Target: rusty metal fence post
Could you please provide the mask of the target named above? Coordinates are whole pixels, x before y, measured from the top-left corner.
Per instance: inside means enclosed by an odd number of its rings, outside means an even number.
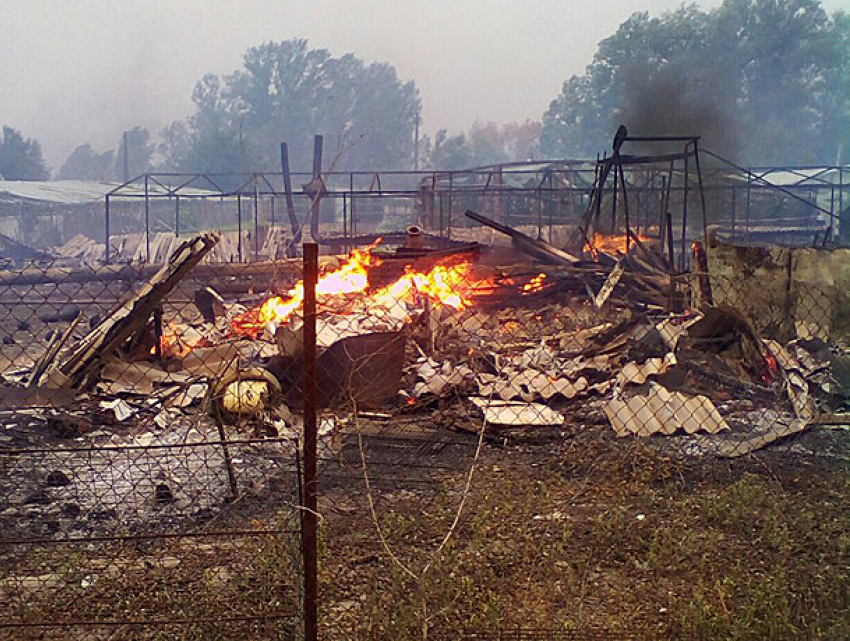
[[[304,477],[304,500],[302,525],[304,588],[304,641],[316,641],[318,634],[318,584],[317,571],[318,567],[317,550],[317,418],[316,395],[316,286],[318,275],[318,244],[306,242],[303,246],[304,284]]]

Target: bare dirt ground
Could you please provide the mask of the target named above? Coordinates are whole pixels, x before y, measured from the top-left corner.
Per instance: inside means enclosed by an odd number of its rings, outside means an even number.
[[[687,457],[667,451],[665,439],[616,439],[609,427],[588,413],[581,428],[509,435],[485,440],[475,466],[476,435],[419,423],[427,438],[408,432],[405,439],[362,434],[371,491],[365,489],[357,434],[350,432],[324,453],[321,495],[321,613],[324,639],[421,639],[423,615],[431,638],[500,638],[483,633],[539,630],[538,638],[845,639],[850,631],[850,482],[847,432],[816,428],[741,460]],[[25,573],[44,582],[15,605],[38,620],[186,620],[204,616],[297,614],[299,585],[297,524],[291,505],[294,489],[291,471],[270,470],[235,502],[222,501],[205,511],[160,507],[170,527],[199,531],[254,530],[254,535],[149,541],[93,542],[84,545],[25,548]],[[232,623],[5,630],[0,638],[159,639],[295,638],[298,617]],[[248,454],[238,454],[246,471],[252,467]],[[452,528],[462,500],[461,517]]]

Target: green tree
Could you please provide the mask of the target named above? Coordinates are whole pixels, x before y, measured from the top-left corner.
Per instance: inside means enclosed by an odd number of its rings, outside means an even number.
[[[472,166],[472,151],[465,135],[461,133],[454,136],[449,136],[446,129],[439,129],[435,135],[433,147],[430,154],[430,164],[434,169],[449,170],[468,168]]]
[[[32,139],[26,138],[16,129],[4,125],[2,130],[3,136],[0,142],[0,178],[7,180],[46,180],[50,178],[50,173],[45,164],[42,155],[41,148],[38,142]]]
[[[325,135],[325,167],[344,148],[336,167],[374,169],[406,167],[412,165],[414,120],[420,105],[417,89],[412,81],[402,82],[393,67],[386,63],[365,64],[350,53],[335,59],[326,49],[309,49],[306,40],[289,40],[282,42],[269,42],[247,50],[242,69],[222,78],[209,74],[199,82],[193,94],[196,110],[185,125],[171,125],[162,149],[167,165],[187,171],[215,171],[274,170],[279,167],[279,142],[286,141],[289,145],[291,164],[294,170],[308,170],[312,163],[312,142],[314,134]]]
[[[546,156],[588,156],[610,147],[610,136],[619,122],[627,125],[632,133],[666,135],[689,134],[703,135],[705,146],[747,162],[780,163],[834,162],[841,133],[850,126],[846,106],[850,97],[846,83],[849,54],[847,17],[840,13],[829,17],[817,0],[726,0],[721,7],[706,13],[691,4],[652,19],[647,13],[636,13],[621,25],[616,33],[601,42],[592,61],[583,75],[570,78],[544,115],[540,146]]]
[[[218,76],[207,74],[195,87],[192,98],[197,110],[186,122],[176,121],[162,131],[159,151],[163,159],[160,169],[170,171],[221,173],[246,171],[249,164],[246,151],[241,139],[242,117],[233,111],[232,106],[224,99],[221,80]]]
[[[74,149],[58,171],[56,176],[57,180],[75,179],[80,180],[110,180],[114,178],[115,164],[114,151],[109,150],[101,154],[94,151],[90,144],[83,144]]]

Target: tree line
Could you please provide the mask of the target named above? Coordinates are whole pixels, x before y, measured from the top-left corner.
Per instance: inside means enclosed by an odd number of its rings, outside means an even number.
[[[350,53],[335,58],[327,49],[313,49],[302,39],[265,43],[247,50],[241,68],[224,77],[208,73],[193,88],[194,113],[160,131],[156,141],[146,129],[136,128],[121,135],[115,150],[99,152],[87,144],[76,147],[54,177],[115,180],[153,170],[222,173],[279,170],[278,142],[288,141],[294,171],[310,169],[313,133],[325,134],[325,166],[348,170],[432,168],[452,169],[539,158],[591,158],[609,147],[611,134],[620,122],[642,135],[702,135],[706,147],[745,163],[776,164],[833,163],[850,155],[850,15],[840,11],[830,16],[817,0],[725,0],[720,7],[705,12],[693,3],[654,17],[645,12],[634,13],[609,37],[602,41],[584,73],[567,79],[541,119],[509,124],[475,123],[468,131],[452,135],[442,128],[431,138],[417,135],[422,106],[415,81],[400,79],[389,62],[366,63]],[[7,126],[0,142],[0,177],[39,180],[49,177],[38,142]]]

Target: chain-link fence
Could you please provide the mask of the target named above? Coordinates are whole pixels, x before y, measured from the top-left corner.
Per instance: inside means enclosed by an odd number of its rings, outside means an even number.
[[[746,274],[699,272],[672,277],[638,261],[549,265],[482,255],[466,247],[450,252],[357,250],[350,255],[229,266],[199,262],[216,238],[205,234],[182,245],[163,268],[117,266],[68,270],[42,264],[0,273],[3,378],[0,459],[0,564],[5,615],[0,622],[2,638],[194,638],[457,639],[842,638],[848,627],[847,473],[847,358],[839,288],[801,286],[791,277],[763,283]]]
[[[214,279],[232,296],[244,297],[263,279],[255,274],[227,276],[227,268],[204,265],[187,272],[137,265],[73,268],[41,264],[0,275],[0,323],[2,327],[3,429],[0,435],[0,559],[4,612],[0,626],[1,638],[169,639],[174,638],[293,638],[300,628],[301,563],[297,464],[299,431],[295,417],[282,413],[261,424],[224,411],[214,392],[256,355],[230,337],[224,322],[207,322],[214,300],[204,299],[206,285]]]

